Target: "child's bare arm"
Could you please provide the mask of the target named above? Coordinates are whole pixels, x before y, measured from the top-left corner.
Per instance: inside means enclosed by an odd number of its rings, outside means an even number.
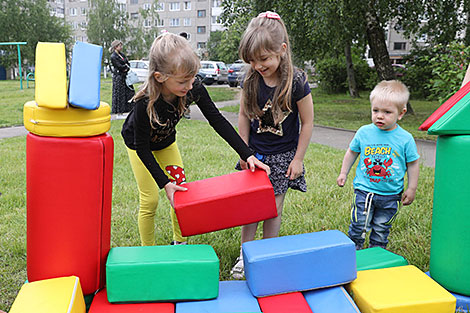
[[[415,161],[408,163],[407,164],[408,186],[402,196],[402,204],[405,205],[409,205],[414,201],[417,188],[418,181],[419,175],[419,162],[420,161],[416,160]]]
[[[343,159],[341,170],[339,175],[337,179],[337,182],[338,186],[342,187],[344,186],[347,179],[347,176],[352,166],[357,158],[359,154],[358,152],[355,152],[348,148]]]
[[[250,126],[250,121],[248,117],[246,115],[244,109],[244,104],[243,99],[244,98],[240,99],[240,103],[238,119],[238,128],[240,137],[242,138],[244,142],[248,145],[249,140]],[[240,165],[242,169],[247,169],[248,167],[245,161],[241,160],[240,161]]]

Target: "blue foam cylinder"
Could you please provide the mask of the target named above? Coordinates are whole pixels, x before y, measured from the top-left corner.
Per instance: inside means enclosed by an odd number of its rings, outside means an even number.
[[[356,267],[356,252],[354,243],[344,234],[337,230],[329,230],[320,232],[301,234],[246,242],[242,246],[245,268],[245,276],[249,287],[254,296],[260,297],[297,291],[302,291],[345,284],[355,279],[357,274]]]
[[[69,103],[74,106],[86,109],[93,110],[97,109],[100,105],[100,83],[101,63],[103,48],[97,45],[81,42],[76,42],[72,54],[71,71],[70,75],[69,94]]]
[[[336,286],[338,287],[334,287],[308,291],[304,292],[303,294],[308,304],[314,313],[360,313],[360,311],[354,302],[345,289],[341,286]]]
[[[176,303],[176,313],[202,313],[213,312],[222,313],[261,312],[257,299],[252,295],[245,281],[221,281],[219,284],[219,296],[213,300],[180,302]]]

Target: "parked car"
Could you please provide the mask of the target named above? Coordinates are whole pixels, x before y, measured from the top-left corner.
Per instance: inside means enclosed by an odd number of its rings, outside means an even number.
[[[143,82],[147,79],[148,75],[149,61],[141,60],[132,60],[128,62],[130,62],[130,66],[131,70],[135,72],[139,78],[139,82]]]
[[[247,64],[243,63],[232,63],[228,70],[228,82],[230,87],[237,87],[239,83],[240,84],[244,74],[244,69]]]
[[[392,64],[396,78],[400,78],[404,76],[406,71],[406,69],[405,65],[401,64]]]
[[[209,85],[215,82],[222,84],[228,82],[228,70],[224,62],[216,61],[201,61],[201,68],[198,74],[203,80],[203,82]]]

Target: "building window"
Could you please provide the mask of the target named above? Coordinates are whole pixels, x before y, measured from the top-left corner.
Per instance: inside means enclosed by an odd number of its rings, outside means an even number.
[[[212,16],[211,19],[211,23],[214,24],[220,24],[219,19],[219,17],[217,16]]]
[[[217,8],[217,7],[221,7],[222,5],[222,0],[212,0],[212,7]]]
[[[198,10],[197,12],[197,16],[200,18],[206,17],[206,10]]]
[[[184,24],[182,25],[187,26],[191,26],[191,19],[189,18],[184,18]]]
[[[406,42],[394,42],[394,50],[406,50]]]
[[[133,19],[138,19],[139,17],[139,13],[137,12],[133,12],[135,13],[130,13],[130,18]]]
[[[145,19],[144,22],[144,27],[151,27],[151,20],[149,19]]]
[[[164,11],[164,3],[162,3],[158,2],[156,5],[156,11],[159,12]]]
[[[144,3],[143,5],[143,9],[146,10],[150,10],[151,8],[151,4],[149,3]]]
[[[138,0],[130,0],[130,4],[138,4]]]
[[[197,44],[197,48],[200,49],[205,49],[206,47],[206,42],[198,42]]]
[[[158,27],[164,27],[164,20],[162,19],[155,19],[155,26]]]
[[[184,1],[184,10],[191,10],[191,2],[189,1]]]
[[[180,19],[178,18],[174,18],[170,19],[170,26],[180,26]]]
[[[87,8],[83,7],[81,9],[81,15],[86,15],[86,9]]]
[[[81,22],[80,24],[80,28],[83,30],[85,30],[87,27],[87,23],[85,22]]]
[[[180,3],[178,2],[170,2],[170,6],[169,10],[172,11],[179,11],[180,9]]]
[[[70,16],[76,16],[77,14],[77,9],[75,8],[70,8]]]
[[[190,41],[191,39],[191,34],[189,33],[187,33],[187,40]]]
[[[197,28],[197,32],[198,34],[202,34],[206,33],[206,27],[204,26],[198,26]]]

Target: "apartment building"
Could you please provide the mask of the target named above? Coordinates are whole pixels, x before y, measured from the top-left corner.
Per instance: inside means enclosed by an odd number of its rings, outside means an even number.
[[[211,31],[224,29],[218,18],[222,12],[222,0],[158,0],[156,10],[159,17],[144,19],[141,14],[141,10],[149,10],[154,3],[154,0],[114,0],[120,5],[121,10],[127,11],[129,22],[137,26],[140,21],[145,28],[158,28],[160,33],[166,31],[173,33],[187,32],[189,41],[194,49],[203,52],[206,48]],[[89,5],[88,0],[48,0],[50,6],[51,14],[64,17],[65,21],[71,25],[73,31],[74,41],[80,41],[87,42],[87,37],[86,33],[87,25],[87,15],[89,11]]]

